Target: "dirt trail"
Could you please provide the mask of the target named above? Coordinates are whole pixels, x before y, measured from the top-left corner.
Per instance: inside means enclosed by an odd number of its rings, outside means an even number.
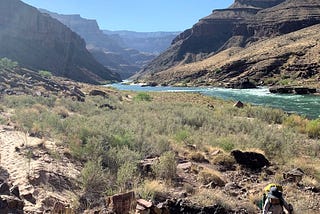
[[[25,202],[25,206],[24,211],[27,213],[35,213],[38,211],[44,211],[46,206],[52,206],[55,201],[59,201],[65,204],[71,204],[70,198],[76,199],[74,192],[76,188],[76,181],[79,176],[79,168],[63,155],[63,149],[58,147],[52,142],[43,140],[38,138],[30,137],[26,134],[21,132],[15,131],[9,127],[0,127],[0,144],[1,166],[7,173],[7,175],[2,177],[8,176],[7,182],[11,184],[19,187],[20,193]]]

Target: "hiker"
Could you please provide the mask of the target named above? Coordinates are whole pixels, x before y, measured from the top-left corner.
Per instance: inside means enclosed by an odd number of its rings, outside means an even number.
[[[273,186],[274,187],[271,187],[269,192],[267,196],[267,198],[263,207],[263,214],[284,214],[284,208],[286,209],[289,214],[293,214],[293,209],[292,205],[287,203],[284,199],[281,191],[279,191],[277,187]]]

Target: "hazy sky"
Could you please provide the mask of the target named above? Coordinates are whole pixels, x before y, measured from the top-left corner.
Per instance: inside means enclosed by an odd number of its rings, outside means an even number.
[[[82,17],[90,19],[96,19],[101,29],[116,30],[130,30],[143,32],[154,31],[182,31],[191,27],[200,19],[210,14],[213,9],[221,8],[225,8],[229,6],[233,3],[233,0],[21,0],[24,2],[35,7],[46,9],[50,11],[65,14],[80,14]]]

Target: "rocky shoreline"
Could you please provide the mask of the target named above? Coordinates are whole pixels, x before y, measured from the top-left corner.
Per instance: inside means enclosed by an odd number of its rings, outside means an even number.
[[[269,90],[271,93],[286,94],[298,94],[303,95],[310,94],[319,95],[320,91],[319,89],[310,87],[292,86],[283,86],[285,87],[280,86],[276,86],[274,87],[270,87]]]

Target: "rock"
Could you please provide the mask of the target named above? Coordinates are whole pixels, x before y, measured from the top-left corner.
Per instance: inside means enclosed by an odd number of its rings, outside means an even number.
[[[241,101],[237,101],[233,106],[239,108],[243,108],[244,106],[244,105]]]
[[[3,183],[1,184],[0,185],[0,195],[10,195],[10,188],[8,184],[9,183]]]
[[[22,200],[15,198],[17,197],[11,196],[2,195],[1,197],[0,195],[0,202],[2,209],[7,209],[8,212],[6,213],[23,213],[24,203]]]
[[[191,162],[187,162],[185,163],[181,163],[177,165],[177,169],[180,169],[186,172],[189,172],[191,170],[192,164]]]
[[[103,104],[98,107],[101,108],[106,108],[111,110],[115,110],[117,108],[107,103],[105,104]]]
[[[302,171],[300,168],[296,168],[294,169],[293,169],[287,172],[283,173],[283,177],[286,181],[291,182],[299,183],[302,179],[304,175],[303,169]]]
[[[149,201],[147,201],[143,199],[138,199],[137,202],[137,204],[146,208],[151,208],[153,205],[153,203]]]
[[[263,154],[258,153],[254,152],[243,152],[239,150],[233,150],[231,153],[231,154],[235,159],[238,164],[240,164],[240,165],[253,170],[259,170],[264,167],[270,165],[270,163]]]
[[[242,80],[238,82],[232,84],[231,87],[237,89],[251,89],[256,88],[256,85],[247,79],[243,80]]]
[[[150,209],[148,209],[138,204],[136,208],[135,214],[150,214]]]
[[[273,93],[288,94],[293,93],[294,89],[291,87],[273,87],[269,88],[269,90],[272,94]]]
[[[81,97],[85,97],[85,95],[78,87],[74,86],[71,91],[75,94],[76,94]]]
[[[66,207],[62,202],[58,201],[56,201],[53,207],[52,212],[55,213],[66,213]]]
[[[286,86],[288,87],[282,87],[278,86],[276,87],[270,87],[269,90],[271,93],[288,94],[294,94],[292,93],[301,94],[312,94],[317,92],[317,90],[316,88],[300,87],[292,87]]]
[[[33,204],[36,204],[36,200],[33,196],[32,193],[29,193],[21,195],[22,198],[28,201]]]
[[[112,211],[116,213],[127,214],[131,213],[131,211],[135,210],[136,206],[136,201],[134,192],[127,192],[129,193],[119,194],[115,195],[110,197],[110,203],[109,207]]]
[[[152,167],[158,160],[160,158],[156,157],[154,158],[148,158],[140,161],[138,165],[138,168],[141,174],[146,177],[149,176],[154,176],[154,171],[153,173]]]
[[[191,202],[184,200],[179,199],[177,200],[170,200],[166,201],[165,205],[168,209],[170,213],[186,213],[184,214],[191,213],[211,214],[225,214],[230,213],[223,206],[219,205],[215,205],[211,206],[201,207],[191,203]]]
[[[99,90],[91,90],[89,93],[90,96],[101,96],[105,98],[108,98],[109,96],[106,92]]]
[[[14,186],[10,189],[10,193],[14,196],[15,196],[20,199],[22,198],[20,198],[20,194],[19,187],[18,186]]]

